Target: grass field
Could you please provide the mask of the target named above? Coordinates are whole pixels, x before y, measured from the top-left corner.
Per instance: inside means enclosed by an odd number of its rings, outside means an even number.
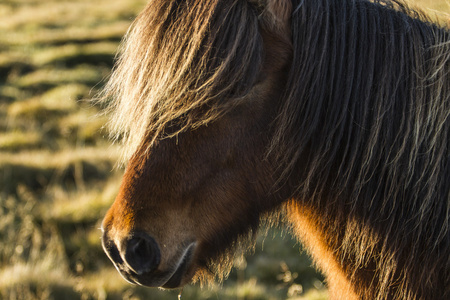
[[[123,170],[114,168],[118,155],[118,148],[110,144],[104,129],[105,117],[98,114],[100,109],[89,101],[102,86],[110,71],[118,44],[135,15],[144,7],[146,0],[1,0],[0,8],[0,299],[177,299],[178,291],[169,292],[132,286],[123,280],[103,253],[100,243],[100,220],[114,199]],[[273,229],[264,237],[260,237],[254,254],[236,263],[236,268],[224,284],[202,289],[190,285],[183,290],[182,299],[327,299],[327,292],[322,282],[323,277],[313,269],[307,256],[299,252],[299,245],[280,229]],[[440,0],[413,0],[429,13],[450,11],[449,2]],[[440,15],[441,20],[448,19],[448,15]]]

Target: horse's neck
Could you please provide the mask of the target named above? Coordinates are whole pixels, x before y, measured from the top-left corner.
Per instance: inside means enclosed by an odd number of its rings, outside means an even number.
[[[345,272],[336,256],[336,251],[330,247],[325,238],[325,229],[319,225],[317,212],[298,202],[293,201],[288,205],[287,212],[288,218],[291,223],[293,232],[302,243],[309,253],[313,258],[316,265],[325,275],[330,295],[330,299],[359,299],[354,290]]]

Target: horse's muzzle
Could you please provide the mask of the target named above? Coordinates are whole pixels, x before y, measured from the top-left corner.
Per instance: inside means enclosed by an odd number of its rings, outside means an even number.
[[[196,243],[190,243],[187,247],[183,247],[182,253],[178,254],[173,267],[167,271],[160,268],[161,256],[160,249],[157,243],[151,236],[144,232],[134,232],[128,237],[120,241],[115,241],[109,238],[105,230],[102,237],[102,242],[103,248],[106,253],[124,279],[131,283],[152,287],[175,288],[180,287],[191,263],[193,254],[196,247]]]

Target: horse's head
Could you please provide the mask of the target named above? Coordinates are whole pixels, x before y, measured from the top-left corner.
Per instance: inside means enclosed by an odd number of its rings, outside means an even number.
[[[180,85],[189,80],[190,89],[194,81],[196,85],[196,92],[201,95],[207,81],[214,79],[220,81],[212,88],[219,91],[212,98],[228,107],[212,120],[205,121],[203,125],[194,126],[196,116],[208,114],[208,107],[215,106],[217,102],[202,103],[193,109],[194,113],[188,110],[165,123],[163,127],[152,128],[143,135],[128,163],[117,198],[103,221],[103,247],[119,271],[128,281],[148,286],[171,288],[179,287],[189,282],[195,275],[200,276],[209,272],[211,262],[221,258],[236,244],[240,237],[245,237],[257,227],[262,215],[280,204],[279,197],[273,191],[275,167],[267,152],[272,130],[270,126],[276,116],[277,100],[282,92],[285,69],[290,56],[287,20],[290,1],[268,1],[265,7],[241,0],[222,4],[217,0],[205,21],[209,31],[203,32],[202,43],[195,51],[191,64],[192,74],[183,73]],[[177,42],[175,26],[185,27],[182,8],[174,0],[172,6],[159,5],[161,25],[153,35],[170,34],[169,43]],[[163,54],[154,54],[157,60],[162,55],[180,59],[176,53],[170,53],[171,45],[164,45],[164,38],[151,36],[145,24],[151,6],[136,22],[135,39],[143,39],[150,44],[159,38],[163,48],[167,46]],[[228,92],[225,87],[240,68],[252,73],[253,79],[232,84],[252,84],[243,92],[237,92],[235,87]],[[211,62],[203,60],[201,51],[216,51],[222,61]],[[258,66],[235,65],[249,62],[240,57],[241,53],[261,59]],[[230,32],[234,32],[241,36],[240,43],[253,39],[254,48],[246,44],[236,45]],[[223,26],[240,26],[239,22],[256,25],[254,31],[243,28],[229,30]],[[181,103],[192,104],[193,99],[187,94],[171,104],[174,108]],[[139,74],[130,74],[129,78],[120,78],[129,85],[140,84],[127,79],[139,77]],[[125,47],[123,56],[135,56],[131,51],[133,38],[129,47]],[[164,75],[164,65],[157,61],[146,67],[161,64],[161,70],[152,74]],[[192,24],[193,39],[197,32],[204,24]],[[192,126],[183,127],[189,118],[194,118]],[[141,115],[145,106],[133,110]],[[201,80],[206,75],[204,82],[195,82],[196,75]],[[204,75],[195,72],[197,65],[201,73],[212,73]],[[235,25],[228,18],[238,18]],[[155,110],[163,104],[158,103],[151,109]],[[133,58],[136,63],[145,57]],[[173,66],[167,66],[169,76]],[[159,138],[149,133],[157,131]],[[150,118],[157,120],[158,113]],[[122,103],[115,109],[120,111]],[[134,122],[141,122],[137,116]],[[145,49],[139,53],[144,56]],[[178,67],[184,61],[178,61]],[[165,116],[163,110],[159,115]]]
[[[261,212],[270,205],[265,198],[271,182],[264,182],[260,178],[270,178],[271,166],[264,159],[264,146],[267,130],[261,124],[265,123],[260,114],[255,108],[245,104],[206,128],[200,128],[193,132],[182,133],[176,138],[162,140],[152,147],[148,153],[142,153],[145,143],[142,150],[137,152],[129,162],[118,196],[103,222],[104,234],[103,242],[105,250],[121,272],[129,281],[151,286],[177,287],[190,279],[198,266],[204,266],[207,260],[230,245],[237,236],[246,233],[249,228],[257,226]]]

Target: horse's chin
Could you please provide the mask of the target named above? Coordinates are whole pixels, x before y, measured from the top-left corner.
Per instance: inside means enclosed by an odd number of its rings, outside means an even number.
[[[196,243],[192,243],[185,249],[173,268],[167,271],[155,270],[148,273],[138,274],[128,270],[126,271],[116,266],[123,278],[133,284],[149,287],[157,287],[167,289],[181,288],[191,280],[195,271],[194,269],[193,262],[194,253],[196,248]]]
[[[179,288],[191,280],[192,276],[193,262],[193,258],[196,246],[196,243],[191,243],[185,251],[174,272],[167,282],[160,287],[167,289]]]

